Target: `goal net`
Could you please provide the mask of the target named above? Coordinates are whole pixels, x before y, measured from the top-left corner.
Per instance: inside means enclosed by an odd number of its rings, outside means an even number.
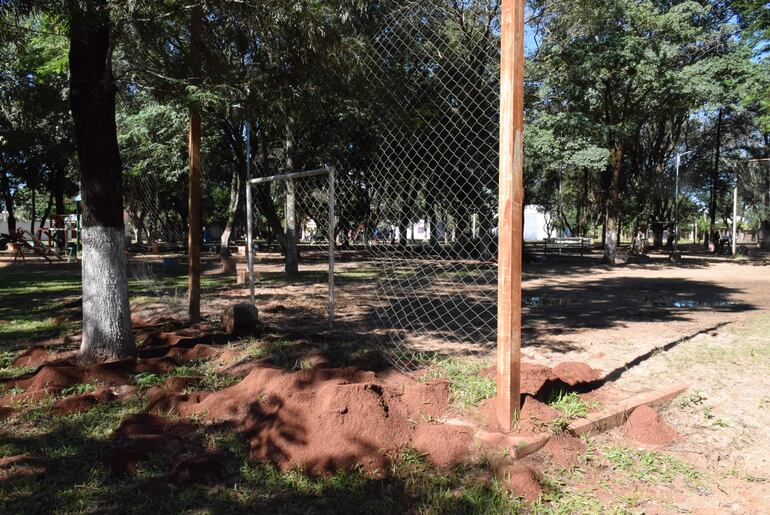
[[[248,180],[247,186],[247,216],[249,222],[247,243],[251,250],[248,261],[250,297],[259,307],[261,317],[271,325],[293,331],[306,330],[321,330],[333,321],[335,310],[334,282],[335,218],[334,210],[335,186],[335,170],[329,166],[319,169]]]

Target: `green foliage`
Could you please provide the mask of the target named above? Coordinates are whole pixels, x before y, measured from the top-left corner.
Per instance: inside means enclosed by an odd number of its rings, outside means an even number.
[[[675,477],[680,477],[692,482],[701,478],[702,474],[693,467],[667,454],[655,451],[637,450],[620,447],[609,447],[603,453],[603,457],[610,465],[614,471],[623,472],[633,479],[652,483],[671,482]]]
[[[578,394],[574,392],[559,392],[552,397],[548,404],[561,413],[567,418],[571,420],[586,417],[592,409],[595,409],[599,405],[594,401],[586,401],[580,398]]]
[[[61,391],[61,395],[64,396],[81,395],[95,391],[97,389],[94,385],[85,383],[87,384],[79,384],[71,386],[66,388]]]
[[[486,377],[480,373],[486,364],[480,361],[458,358],[435,359],[427,374],[423,375],[424,380],[440,378],[446,379],[452,393],[452,400],[459,406],[464,409],[475,407],[482,401],[493,397],[496,393],[496,384],[494,378]]]
[[[148,388],[160,386],[164,383],[165,379],[159,375],[154,373],[146,372],[142,372],[135,375],[133,379],[134,383],[138,386],[142,388]]]

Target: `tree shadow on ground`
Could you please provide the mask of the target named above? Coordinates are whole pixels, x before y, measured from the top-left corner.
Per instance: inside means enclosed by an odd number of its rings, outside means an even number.
[[[484,470],[483,465],[471,475],[465,466],[455,470],[419,472],[396,464],[389,474],[367,474],[355,469],[340,472],[329,465],[327,474],[313,477],[298,470],[282,472],[272,465],[254,460],[249,442],[252,428],[240,428],[224,425],[201,426],[193,421],[147,414],[147,405],[135,397],[69,416],[53,417],[48,407],[33,408],[17,426],[0,421],[3,455],[21,457],[16,466],[0,465],[0,513],[96,512],[101,513],[195,512],[232,513],[395,513],[419,510],[420,506],[430,506],[431,511],[443,513],[468,513],[500,499],[499,491],[487,482],[471,483],[467,478]],[[259,445],[269,453],[280,447],[277,442],[259,440]],[[312,426],[288,436],[297,442]],[[281,428],[283,432],[299,430],[295,424]],[[262,420],[262,414],[253,411],[250,415]],[[448,493],[461,489],[460,495]]]

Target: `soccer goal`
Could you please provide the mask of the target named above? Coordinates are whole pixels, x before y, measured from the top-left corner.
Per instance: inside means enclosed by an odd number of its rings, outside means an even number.
[[[330,326],[335,319],[335,167],[324,166],[317,169],[249,179],[246,186],[247,246],[247,270],[250,299],[253,305],[258,296],[267,301],[264,310],[289,312],[295,316],[286,319],[316,321],[325,318]],[[277,275],[284,275],[279,282]]]

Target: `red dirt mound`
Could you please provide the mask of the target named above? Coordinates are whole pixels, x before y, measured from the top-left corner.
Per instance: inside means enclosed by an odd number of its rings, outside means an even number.
[[[557,365],[552,369],[552,373],[555,378],[560,380],[570,386],[575,386],[581,383],[587,383],[599,379],[602,374],[585,363],[575,362],[565,362]]]
[[[181,421],[175,421],[165,417],[148,413],[140,413],[129,416],[125,419],[115,431],[113,436],[117,438],[128,438],[134,436],[159,435],[170,435],[179,438],[185,438],[190,436],[196,431],[195,426],[187,422]]]
[[[203,378],[199,377],[189,377],[174,376],[167,378],[163,385],[165,389],[174,392],[181,392],[190,387],[194,387],[200,384]]]
[[[683,438],[672,427],[663,421],[658,413],[653,409],[647,406],[640,406],[634,410],[626,423],[623,427],[623,434],[628,438],[644,444],[664,446],[672,443]]]
[[[103,389],[96,392],[77,396],[68,397],[57,401],[53,407],[53,413],[58,416],[65,416],[88,411],[94,407],[101,404],[107,404],[117,397],[108,389]]]
[[[422,420],[419,416],[440,416],[447,407],[448,391],[444,383],[410,385],[386,384],[373,373],[349,369],[315,368],[294,372],[268,367],[254,368],[242,382],[221,391],[204,394],[167,396],[150,406],[154,409],[172,409],[184,416],[200,416],[209,423],[227,427],[245,434],[250,443],[254,460],[274,462],[282,470],[300,467],[313,474],[326,474],[360,465],[366,470],[385,469],[389,463],[388,456],[409,444],[415,432],[416,421]]]
[[[5,406],[0,406],[0,420],[3,420],[12,416],[16,411],[14,408]]]
[[[182,329],[174,332],[164,332],[154,333],[148,336],[142,347],[165,346],[180,347],[191,348],[199,344],[211,344],[213,340],[213,335],[201,334],[200,330],[192,329]]]
[[[558,465],[565,469],[570,469],[577,464],[581,456],[586,450],[586,445],[581,439],[565,435],[558,435],[552,437],[547,444],[544,449]]]
[[[65,360],[44,365],[34,373],[23,376],[6,382],[7,389],[17,387],[23,389],[29,398],[38,398],[46,393],[57,393],[65,388],[81,384],[100,384],[110,386],[124,385],[130,383],[130,375],[135,369],[136,361],[132,359],[124,360],[84,367],[71,360]]]
[[[549,424],[559,417],[559,412],[553,408],[539,401],[533,397],[527,396],[524,401],[519,417],[519,430],[525,432],[537,433],[550,432]]]
[[[13,364],[16,367],[38,367],[51,359],[51,354],[47,349],[39,347],[32,348],[25,351],[16,358]]]
[[[511,465],[498,472],[498,476],[500,479],[513,494],[529,502],[535,502],[543,493],[541,486],[534,471],[528,467],[523,465]]]
[[[412,442],[415,449],[420,453],[427,456],[434,465],[444,468],[455,466],[466,461],[471,454],[473,442],[473,430],[467,427],[448,425],[423,424],[417,427]]]
[[[521,363],[521,394],[536,395],[548,381],[553,379],[552,370],[546,366],[525,363]]]
[[[202,344],[197,344],[191,348],[175,347],[170,349],[166,356],[173,358],[175,358],[180,361],[195,361],[212,359],[214,357],[218,355],[219,351],[210,345]]]
[[[521,363],[521,393],[534,396],[541,392],[544,386],[550,382],[560,380],[570,386],[574,386],[580,383],[593,381],[600,377],[600,373],[584,363],[563,363],[558,365],[552,369],[546,366],[527,363]],[[492,378],[496,378],[496,367],[491,367],[480,370],[480,374],[485,377]]]
[[[186,458],[179,461],[174,465],[169,475],[169,479],[173,482],[179,484],[204,483],[208,480],[220,475],[224,467],[224,456],[220,454],[203,454],[203,455]]]
[[[514,431],[518,433],[526,433],[533,434],[548,432],[552,431],[548,424],[559,417],[559,413],[554,409],[530,396],[526,396],[520,413],[518,423]],[[491,431],[501,431],[496,412],[497,406],[497,398],[494,397],[481,404],[479,414],[480,422]]]
[[[149,459],[149,455],[146,451],[131,449],[119,449],[109,455],[105,463],[109,471],[118,474],[131,474],[135,472],[140,462],[145,461]]]
[[[0,458],[0,484],[33,476],[44,474],[47,469],[42,457],[31,455],[18,455]]]

